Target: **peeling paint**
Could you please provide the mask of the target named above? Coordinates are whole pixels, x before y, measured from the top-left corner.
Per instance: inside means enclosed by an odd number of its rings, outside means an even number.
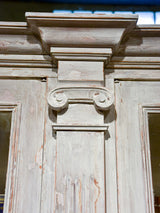
[[[100,186],[97,184],[99,184],[97,180],[94,178],[94,183],[96,187],[98,192],[97,191],[97,196],[94,203],[95,203],[95,213],[97,213],[97,203],[100,196]]]

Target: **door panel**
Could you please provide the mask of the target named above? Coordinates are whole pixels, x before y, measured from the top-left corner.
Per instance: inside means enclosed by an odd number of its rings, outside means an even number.
[[[10,145],[8,165],[7,179],[5,199],[5,204],[4,213],[12,212],[17,213],[36,213],[40,212],[40,201],[41,187],[42,165],[43,136],[44,132],[44,120],[45,104],[46,84],[38,80],[25,80],[19,79],[13,80],[2,79],[4,80],[0,80],[0,105],[6,105],[6,111],[12,108],[12,117],[11,130],[12,134],[10,138]],[[16,106],[20,106],[19,113],[15,115]],[[16,126],[16,120],[19,120],[19,124]],[[17,131],[12,131],[15,127]]]
[[[153,192],[151,188],[149,191],[147,187],[152,187],[152,184],[148,185],[149,181],[149,176],[151,176],[151,167],[147,172],[146,160],[150,161],[150,155],[148,159],[145,153],[144,155],[144,150],[147,149],[146,144],[142,141],[144,135],[141,127],[142,119],[141,113],[143,106],[155,106],[160,105],[160,82],[156,82],[147,81],[143,82],[139,81],[121,81],[115,84],[116,92],[116,114],[117,112],[116,126],[117,142],[116,140],[117,158],[117,167],[118,189],[118,197],[119,213],[150,213],[154,211],[152,207],[153,203],[152,199],[153,195],[149,196],[149,192]],[[148,172],[148,175],[145,174]]]

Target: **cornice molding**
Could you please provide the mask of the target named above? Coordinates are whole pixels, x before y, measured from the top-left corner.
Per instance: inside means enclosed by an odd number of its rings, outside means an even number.
[[[117,69],[150,69],[160,69],[160,57],[148,56],[124,56],[126,57],[120,56],[114,56],[110,62],[107,66],[107,68],[112,69],[116,68]]]
[[[107,15],[85,14],[73,14],[67,15],[48,13],[26,13],[27,22],[0,22],[0,53],[3,54],[46,54],[50,55],[52,47],[61,47],[65,49],[67,47],[80,48],[110,48],[113,50],[111,55],[115,56],[119,55],[128,56],[145,56],[149,55],[156,56],[160,56],[160,50],[159,46],[160,40],[160,25],[140,25],[136,26],[137,16],[135,15]],[[51,55],[55,58],[55,54]]]
[[[28,29],[27,24],[26,22],[0,22],[0,33],[15,34],[15,33],[18,34],[32,34],[32,32]]]
[[[44,54],[41,43],[40,42],[33,34],[28,27],[26,22],[0,22],[0,54],[22,54],[26,55],[31,54],[31,55],[36,54]]]
[[[53,58],[53,63],[57,65],[57,62],[60,61],[94,61],[99,61],[104,62],[105,65],[109,60],[112,54],[112,49],[110,48],[71,48],[55,47],[51,47],[51,50],[50,50],[52,58]]]
[[[0,67],[33,67],[42,68],[40,67],[47,68],[52,68],[52,60],[50,56],[46,55],[32,55],[8,54],[0,54]]]
[[[137,15],[107,15],[85,14],[71,14],[63,15],[65,14],[42,13],[32,13],[28,12],[30,13],[26,13],[26,19],[29,27],[32,32],[41,39],[43,46],[48,53],[51,47],[72,47],[95,48],[109,48],[116,49],[124,36],[127,32],[131,31],[135,28],[138,17]]]

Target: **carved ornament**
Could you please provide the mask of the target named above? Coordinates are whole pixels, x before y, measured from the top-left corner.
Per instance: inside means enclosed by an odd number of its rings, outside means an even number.
[[[60,111],[68,107],[68,104],[79,103],[83,103],[94,104],[95,108],[99,110],[108,110],[112,104],[113,102],[113,97],[112,95],[107,89],[99,87],[65,87],[61,88],[58,88],[51,91],[48,96],[48,103],[51,108],[56,111]]]

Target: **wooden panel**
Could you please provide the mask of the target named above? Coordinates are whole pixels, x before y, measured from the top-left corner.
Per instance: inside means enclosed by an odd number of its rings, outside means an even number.
[[[70,104],[68,108],[67,113],[61,114],[60,112],[57,119],[57,123],[64,124],[70,124],[75,125],[73,124],[91,125],[95,125],[102,124],[104,119],[104,117],[102,113],[96,111],[95,107],[93,105],[75,104]],[[81,115],[81,116],[78,115],[82,114]]]
[[[88,212],[92,212],[96,213],[101,212],[105,212],[105,197],[104,190],[105,192],[104,179],[104,133],[94,132],[76,132],[68,131],[66,132],[57,132],[57,145],[56,152],[57,150],[56,163],[56,176],[55,199],[56,199],[55,204],[56,212],[69,212],[73,213]],[[65,211],[62,210],[65,209]]]
[[[117,117],[116,126],[116,135],[117,143],[116,141],[117,155],[117,166],[118,188],[118,197],[119,213],[126,213],[130,212],[135,213],[140,212],[142,213],[151,212],[148,205],[146,181],[144,177],[146,171],[144,170],[143,153],[144,146],[142,146],[141,139],[140,125],[139,114],[139,106],[141,105],[156,104],[160,102],[160,86],[160,82],[135,82],[122,81],[115,83],[116,91],[116,111]]]
[[[27,212],[31,212],[35,213],[40,211],[40,202],[41,186],[42,164],[43,137],[44,121],[45,97],[45,83],[38,80],[0,80],[0,101],[7,103],[21,103],[22,106],[21,111],[21,116],[19,138],[18,142],[18,146],[16,154],[18,161],[14,166],[16,169],[16,182],[11,182],[12,191],[11,196],[9,202],[9,209],[4,212],[12,212],[16,213]],[[14,151],[14,145],[11,150]]]
[[[58,66],[58,80],[62,80],[67,81],[67,80],[80,81],[103,81],[104,77],[103,76],[103,62],[99,62],[77,61],[59,61]]]
[[[104,115],[102,113],[98,113],[93,104],[83,104],[76,103],[74,104],[70,104],[68,108],[65,112],[58,113],[57,119],[57,123],[72,125],[72,131],[57,131],[56,154],[56,165],[55,198],[55,206],[56,212],[63,212],[62,208],[63,209],[68,212],[74,213],[87,212],[92,212],[96,213],[101,212],[105,212],[105,196],[104,163],[104,132],[98,132],[88,130],[88,125],[103,124]],[[78,131],[74,129],[74,125],[81,125],[86,125],[86,131]]]

